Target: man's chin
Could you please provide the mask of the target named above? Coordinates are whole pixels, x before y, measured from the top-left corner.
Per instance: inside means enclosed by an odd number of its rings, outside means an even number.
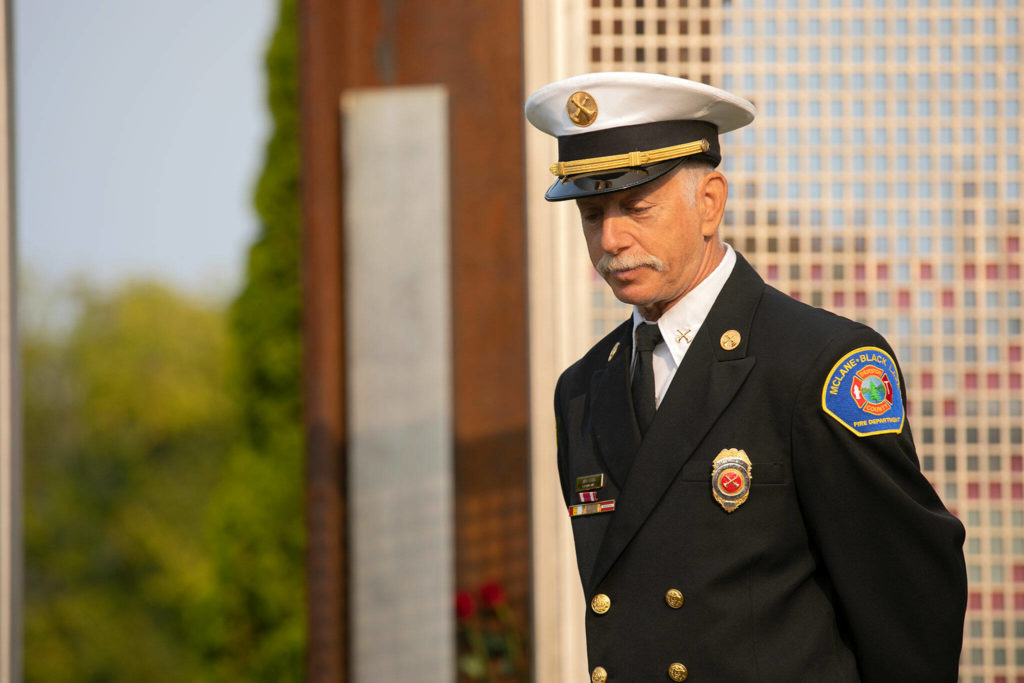
[[[638,286],[615,287],[611,287],[613,295],[621,302],[625,304],[638,307],[646,318],[650,320],[656,320],[662,312],[678,301],[678,297],[670,300],[659,292],[652,292]]]
[[[622,303],[635,306],[643,306],[650,303],[650,297],[639,291],[637,287],[628,285],[624,286],[613,286],[611,288],[614,296]]]

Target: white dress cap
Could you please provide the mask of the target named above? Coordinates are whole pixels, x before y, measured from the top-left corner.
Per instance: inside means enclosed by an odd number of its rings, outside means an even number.
[[[525,104],[526,117],[534,127],[558,139],[559,159],[549,169],[558,178],[545,195],[548,200],[557,201],[613,192],[643,184],[668,173],[686,158],[717,165],[721,160],[718,136],[748,124],[754,119],[756,110],[749,101],[710,85],[658,74],[623,72],[605,72],[580,75],[549,84],[535,91]]]
[[[658,74],[627,72],[604,72],[579,75],[548,84],[535,91],[527,100],[525,110],[528,121],[541,131],[556,137],[647,123],[682,120],[704,121],[714,124],[722,134],[744,126],[752,122],[756,114],[755,106],[747,100],[715,87],[685,79]],[[589,125],[582,126],[570,119],[566,106],[570,96],[578,92],[588,93],[596,103],[597,116]]]

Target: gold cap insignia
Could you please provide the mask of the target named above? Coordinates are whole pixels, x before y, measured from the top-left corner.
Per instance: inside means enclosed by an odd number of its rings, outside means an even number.
[[[733,350],[739,346],[741,339],[740,333],[736,330],[728,330],[720,337],[720,344],[723,349],[729,351]]]
[[[750,459],[743,450],[733,449],[723,449],[716,457],[713,462],[712,475],[712,490],[714,498],[723,508],[726,512],[730,513],[734,511],[748,499],[752,477],[752,465]]]
[[[578,91],[569,96],[566,106],[566,110],[569,118],[575,125],[582,127],[590,126],[596,119],[598,114],[598,108],[593,96],[584,91]]]

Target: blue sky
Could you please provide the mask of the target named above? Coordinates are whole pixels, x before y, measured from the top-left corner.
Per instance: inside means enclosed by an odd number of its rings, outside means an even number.
[[[269,123],[264,104],[263,52],[275,19],[277,0],[13,0],[15,92],[17,230],[22,268],[51,283],[82,277],[106,286],[127,277],[154,276],[190,290],[230,296],[241,280],[247,246],[256,232],[257,220],[249,201],[262,158]]]

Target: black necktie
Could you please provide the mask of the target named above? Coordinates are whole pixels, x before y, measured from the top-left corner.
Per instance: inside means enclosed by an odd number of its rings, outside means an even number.
[[[642,323],[636,330],[636,341],[637,357],[632,379],[631,389],[636,418],[642,434],[646,434],[656,412],[655,393],[655,385],[653,367],[653,352],[655,348],[663,339],[658,326],[654,324]]]

